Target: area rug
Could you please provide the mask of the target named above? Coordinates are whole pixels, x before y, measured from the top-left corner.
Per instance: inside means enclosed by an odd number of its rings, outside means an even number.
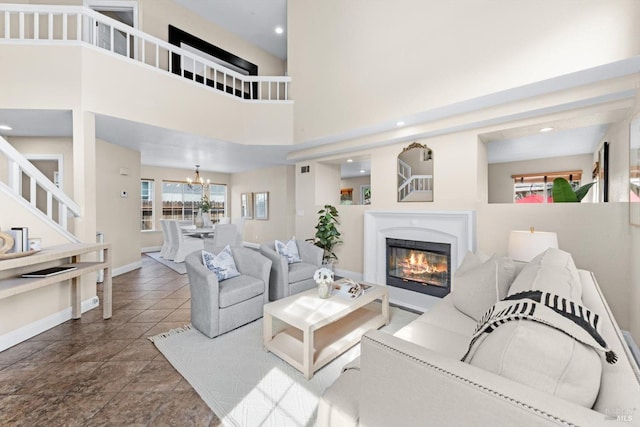
[[[325,389],[336,380],[343,366],[358,356],[361,348],[357,345],[315,373],[311,380],[306,380],[302,374],[273,354],[265,351],[262,344],[263,323],[260,319],[249,324],[218,337],[210,339],[189,326],[150,338],[165,357],[190,384],[226,426],[254,427],[314,426],[318,402]],[[390,308],[391,323],[381,330],[393,333],[419,315],[394,307]]]
[[[176,263],[167,259],[161,257],[159,252],[150,252],[145,254],[150,257],[156,261],[170,268],[180,274],[187,274],[185,263]]]

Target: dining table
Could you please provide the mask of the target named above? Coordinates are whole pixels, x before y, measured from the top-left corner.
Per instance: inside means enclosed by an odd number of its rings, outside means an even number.
[[[183,229],[183,233],[186,235],[199,237],[202,238],[208,237],[212,235],[215,231],[215,225],[214,227],[192,228],[187,228]]]

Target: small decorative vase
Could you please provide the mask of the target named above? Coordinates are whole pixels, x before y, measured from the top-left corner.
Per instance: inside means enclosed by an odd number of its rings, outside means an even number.
[[[318,289],[319,297],[325,299],[330,297],[331,295],[331,283],[323,281],[322,281],[318,283]]]
[[[204,220],[203,215],[201,210],[199,209],[194,221],[195,226],[198,228],[203,228],[204,224]]]

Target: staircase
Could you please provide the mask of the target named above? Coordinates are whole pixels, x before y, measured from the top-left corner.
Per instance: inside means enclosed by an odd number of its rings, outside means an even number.
[[[398,196],[398,201],[412,201],[416,194],[423,193],[428,193],[432,192],[433,186],[433,175],[412,175],[412,169],[410,165],[398,158],[398,175],[399,179]]]
[[[0,159],[6,160],[6,176],[0,176],[0,191],[36,215],[71,242],[81,242],[70,230],[72,223],[68,222],[68,217],[80,217],[80,207],[49,179],[45,176],[7,141],[0,135]],[[45,200],[38,200],[38,189],[44,190]],[[23,182],[28,182],[28,188],[23,188]]]

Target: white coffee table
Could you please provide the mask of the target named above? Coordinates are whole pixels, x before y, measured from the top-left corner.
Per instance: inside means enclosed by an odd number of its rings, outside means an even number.
[[[308,380],[312,377],[313,373],[359,342],[363,334],[368,330],[380,327],[389,323],[389,307],[387,286],[372,285],[371,289],[359,297],[351,300],[335,295],[327,299],[320,299],[316,288],[264,305],[264,345],[267,350],[272,352],[304,374]],[[279,319],[288,325],[285,329],[274,334],[273,325],[273,318]],[[381,300],[381,305],[371,304],[377,299]]]

